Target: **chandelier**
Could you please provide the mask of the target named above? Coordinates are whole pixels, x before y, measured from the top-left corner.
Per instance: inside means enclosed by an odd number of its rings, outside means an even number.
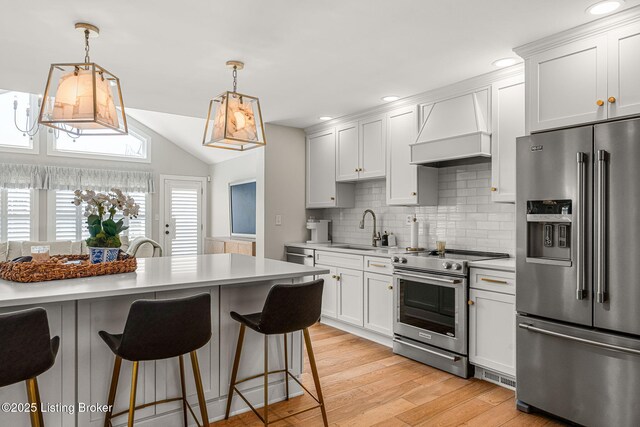
[[[51,65],[40,111],[38,123],[47,126],[66,132],[71,136],[79,137],[85,135],[120,135],[128,133],[126,118],[119,79],[107,70],[95,63],[91,62],[89,55],[89,39],[99,36],[99,30],[96,26],[85,23],[76,23],[74,27],[84,33],[85,49],[85,57],[83,63],[60,63]]]
[[[233,81],[233,91],[226,91],[210,101],[204,133],[203,145],[210,147],[241,151],[245,151],[266,145],[264,130],[260,106],[258,98],[243,94],[237,92],[237,71],[244,69],[244,63],[239,61],[227,61],[226,65],[232,69]]]

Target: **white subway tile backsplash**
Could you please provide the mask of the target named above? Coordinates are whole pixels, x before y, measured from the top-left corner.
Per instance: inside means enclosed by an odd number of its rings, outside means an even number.
[[[357,227],[365,209],[371,208],[376,212],[379,232],[389,231],[396,235],[399,246],[409,246],[410,228],[405,222],[407,215],[415,215],[420,223],[419,238],[420,245],[431,249],[435,248],[435,240],[446,240],[447,247],[460,249],[505,252],[515,256],[515,205],[492,203],[490,199],[491,163],[478,164],[439,168],[439,206],[406,207],[386,205],[386,189],[384,180],[363,181],[356,184],[356,207],[349,209],[326,209],[322,212],[323,218],[332,220],[332,236],[334,242],[347,242],[357,244],[370,244],[373,227],[372,219],[367,215],[364,231]]]

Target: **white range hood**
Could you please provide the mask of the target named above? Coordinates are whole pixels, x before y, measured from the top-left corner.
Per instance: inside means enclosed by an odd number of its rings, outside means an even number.
[[[488,130],[489,90],[485,89],[467,94],[422,106],[423,124],[415,143],[411,145],[411,164],[426,164],[478,157],[491,157],[491,134]]]

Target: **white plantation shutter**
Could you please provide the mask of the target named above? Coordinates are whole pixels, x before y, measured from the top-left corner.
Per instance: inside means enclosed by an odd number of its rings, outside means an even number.
[[[0,189],[0,240],[31,240],[32,221],[31,217],[32,209],[32,191],[28,189]]]
[[[53,222],[50,226],[55,232],[55,240],[62,241],[72,240],[73,241],[86,240],[89,236],[86,220],[83,214],[84,210],[84,206],[75,206],[72,202],[74,198],[74,191],[59,190],[55,192],[55,213]],[[146,236],[146,194],[142,193],[130,193],[136,202],[140,204],[140,209],[138,218],[132,219],[125,219],[124,223],[131,228],[122,234],[129,236],[130,240],[139,236]],[[120,214],[114,218],[116,221],[123,216]]]
[[[171,192],[170,196],[171,204],[170,209],[171,217],[175,222],[175,232],[174,237],[171,243],[171,255],[191,255],[198,254],[199,250],[200,219],[199,206],[199,202],[200,192],[199,188],[179,188],[171,187]]]

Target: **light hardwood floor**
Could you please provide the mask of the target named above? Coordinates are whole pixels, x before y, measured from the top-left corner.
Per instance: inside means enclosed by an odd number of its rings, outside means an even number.
[[[383,427],[414,426],[560,426],[565,424],[539,415],[528,415],[515,410],[514,393],[507,389],[476,379],[465,380],[394,354],[388,348],[322,324],[318,324],[310,329],[330,426],[379,426]],[[270,418],[275,419],[314,405],[314,401],[306,395],[273,405],[270,409]],[[273,424],[275,426],[322,426],[322,419],[318,408]],[[221,422],[213,423],[212,427],[234,426],[258,426],[262,425],[251,411]],[[307,360],[302,378],[306,387],[315,392]]]

